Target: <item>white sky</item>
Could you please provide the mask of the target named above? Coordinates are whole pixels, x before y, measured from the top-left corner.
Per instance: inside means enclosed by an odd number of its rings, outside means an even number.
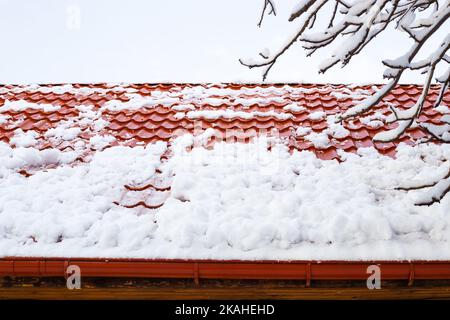
[[[295,30],[295,24],[287,22],[287,18],[298,0],[277,0],[278,15],[267,17],[261,29],[256,26],[264,0],[49,0],[0,0],[0,25],[1,35],[0,83],[116,82],[231,82],[236,81],[261,82],[261,70],[249,70],[238,63],[238,58],[257,58],[259,52],[266,47],[275,52]],[[381,82],[383,69],[379,58],[395,58],[407,50],[409,40],[396,37],[393,32],[367,47],[365,54],[357,57],[344,69],[336,67],[324,75],[318,75],[317,65],[326,55],[321,51],[317,57],[306,58],[303,49],[298,45],[292,48],[272,69],[267,82],[309,82],[356,83]],[[80,28],[73,28],[73,18],[78,9],[80,13]],[[416,82],[422,80],[416,75],[403,78],[403,82]]]

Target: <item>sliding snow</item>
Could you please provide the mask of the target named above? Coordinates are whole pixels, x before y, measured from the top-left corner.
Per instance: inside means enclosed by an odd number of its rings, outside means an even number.
[[[289,153],[285,145],[261,138],[249,144],[231,143],[216,143],[211,150],[201,147],[203,140],[187,135],[177,139],[171,146],[172,156],[162,163],[160,159],[167,147],[164,142],[143,147],[111,147],[96,153],[90,162],[69,166],[65,152],[20,147],[13,149],[0,142],[0,256],[31,256],[181,258],[314,260],[319,259],[358,260],[375,259],[450,259],[450,196],[429,207],[413,206],[422,191],[402,192],[395,189],[409,181],[431,182],[445,175],[449,168],[450,145],[423,144],[415,147],[400,145],[396,159],[382,156],[373,149],[360,149],[359,154],[340,153],[345,162],[323,161],[308,151]],[[155,210],[142,207],[126,208],[121,200],[125,191],[124,185],[145,184],[159,174],[162,183],[172,187],[165,194],[164,204]],[[159,192],[151,190],[145,193],[135,192],[138,199],[146,202]],[[20,168],[42,167],[30,177],[19,174]]]

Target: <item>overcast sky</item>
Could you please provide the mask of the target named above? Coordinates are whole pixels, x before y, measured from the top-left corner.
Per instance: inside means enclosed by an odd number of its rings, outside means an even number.
[[[296,24],[287,22],[287,18],[298,0],[277,0],[278,15],[267,17],[261,29],[256,27],[263,0],[50,0],[0,0],[0,25],[1,35],[0,83],[114,82],[227,82],[238,81],[261,82],[261,70],[249,70],[238,63],[238,58],[257,58],[259,52],[266,47],[274,53],[295,30]],[[306,58],[303,49],[297,45],[286,54],[273,69],[267,81],[272,82],[311,82],[356,83],[381,82],[383,69],[380,58],[395,58],[406,51],[410,41],[391,32],[366,48],[366,53],[355,58],[351,65],[343,69],[335,68],[323,76],[317,73],[317,64],[331,52],[320,52],[316,57]],[[404,77],[403,82],[416,82],[422,80],[416,75]]]

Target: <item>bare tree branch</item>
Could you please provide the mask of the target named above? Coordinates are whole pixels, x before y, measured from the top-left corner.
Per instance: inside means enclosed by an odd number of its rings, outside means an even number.
[[[273,4],[272,0],[264,0],[264,5],[263,9],[261,13],[260,19],[257,25],[259,27],[261,27],[264,17],[266,10],[267,10],[269,6],[270,8],[268,15],[274,14],[272,15],[276,16],[276,12],[274,2]]]

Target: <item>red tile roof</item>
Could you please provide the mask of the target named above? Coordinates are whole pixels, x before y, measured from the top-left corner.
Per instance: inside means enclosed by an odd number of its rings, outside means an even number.
[[[323,132],[329,128],[326,118],[315,112],[323,112],[327,116],[338,114],[352,106],[365,96],[374,92],[375,86],[312,85],[302,84],[289,85],[267,84],[250,85],[244,84],[195,85],[191,84],[136,84],[124,85],[94,84],[90,85],[75,84],[71,85],[55,85],[29,86],[7,85],[0,86],[0,115],[8,120],[0,121],[0,140],[9,144],[17,129],[37,131],[38,149],[53,147],[61,149],[72,148],[77,141],[88,141],[94,134],[111,135],[117,140],[112,144],[127,145],[145,144],[161,140],[169,141],[176,131],[191,132],[199,125],[204,129],[213,128],[221,132],[236,130],[237,138],[249,139],[262,130],[277,129],[280,136],[287,140],[291,149],[310,150],[323,159],[338,158],[337,149],[354,152],[361,147],[374,146],[380,153],[394,155],[397,143],[413,143],[429,135],[417,128],[409,129],[396,143],[374,143],[372,139],[376,133],[396,126],[375,119],[390,114],[389,105],[408,107],[412,106],[421,93],[421,88],[414,85],[399,85],[373,110],[363,119],[348,120],[342,124],[350,133],[341,137],[331,136],[329,146],[322,149],[294,132],[299,127],[309,127],[315,133]],[[49,129],[57,127],[63,121],[72,121],[82,132],[75,140],[65,141],[50,139],[45,134]],[[433,86],[419,121],[442,125],[442,114],[431,107],[438,94],[438,88]],[[34,104],[48,104],[61,107],[53,112],[31,107],[18,111],[1,109],[6,103],[21,100]],[[92,123],[82,122],[80,106],[86,106],[98,113],[98,117],[107,121],[107,126],[97,131],[93,130]],[[233,110],[232,114],[224,115],[216,114],[212,116],[202,111]],[[450,90],[447,90],[441,105],[450,106]],[[285,107],[294,103],[298,108]],[[310,117],[314,113],[319,117]],[[114,108],[115,103],[121,107]],[[253,117],[246,116],[252,112]]]

